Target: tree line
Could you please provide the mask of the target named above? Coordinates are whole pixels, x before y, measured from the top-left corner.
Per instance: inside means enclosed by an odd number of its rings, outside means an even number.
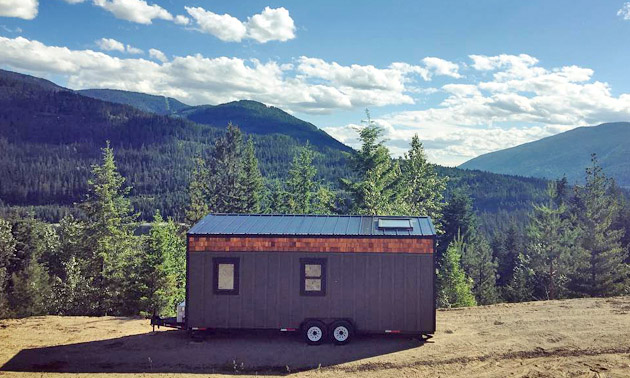
[[[231,125],[218,137],[209,153],[200,153],[192,160],[185,212],[186,226],[155,212],[147,235],[135,235],[139,217],[130,200],[130,187],[117,168],[113,150],[109,143],[103,148],[100,163],[92,166],[88,182],[88,195],[57,225],[48,224],[23,211],[14,212],[0,221],[0,317],[18,317],[48,313],[70,315],[144,315],[173,313],[176,304],[185,298],[185,229],[209,213],[288,213],[395,215],[427,215],[432,217],[438,231],[437,266],[438,304],[442,307],[457,307],[500,302],[627,294],[630,288],[629,255],[630,206],[612,180],[604,175],[596,160],[586,172],[586,184],[571,188],[565,179],[550,183],[544,203],[534,203],[524,225],[512,224],[491,234],[482,231],[470,197],[464,190],[447,191],[448,177],[439,174],[437,167],[429,163],[418,135],[412,138],[409,151],[400,158],[392,159],[382,137],[382,130],[370,120],[369,114],[359,133],[361,148],[349,155],[346,175],[335,187],[318,176],[318,168],[313,162],[316,152],[308,143],[297,149],[284,178],[263,176],[253,139],[244,137],[238,127]]]

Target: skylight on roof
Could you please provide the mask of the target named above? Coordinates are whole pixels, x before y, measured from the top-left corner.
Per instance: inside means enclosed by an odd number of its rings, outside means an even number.
[[[378,229],[400,229],[409,230],[413,229],[411,223],[411,219],[390,219],[380,218],[378,221]]]

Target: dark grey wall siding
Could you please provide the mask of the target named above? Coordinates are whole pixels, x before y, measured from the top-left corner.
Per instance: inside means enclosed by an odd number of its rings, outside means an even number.
[[[189,279],[188,326],[214,328],[297,328],[305,318],[351,318],[359,330],[370,331],[383,331],[387,329],[406,331],[433,332],[433,273],[433,254],[373,253],[331,253],[217,252],[194,252],[189,255]],[[327,258],[327,296],[300,296],[300,266],[299,259],[305,257]],[[217,295],[213,293],[212,282],[213,266],[212,257],[240,257],[240,295]]]

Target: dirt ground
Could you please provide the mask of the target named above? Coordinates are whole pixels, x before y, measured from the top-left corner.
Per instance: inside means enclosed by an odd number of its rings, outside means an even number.
[[[287,375],[303,377],[349,377],[358,375],[372,377],[409,377],[413,376],[456,377],[630,377],[630,296],[604,299],[585,299],[498,305],[456,310],[438,311],[438,331],[429,342],[392,335],[361,337],[344,346],[325,345],[308,347],[299,336],[270,332],[215,334],[200,342],[191,340],[184,332],[164,329],[152,333],[147,320],[109,317],[98,318],[80,317],[36,317],[25,319],[0,321],[0,377],[26,377],[57,376],[66,378],[80,376],[203,377],[213,374],[232,375]]]

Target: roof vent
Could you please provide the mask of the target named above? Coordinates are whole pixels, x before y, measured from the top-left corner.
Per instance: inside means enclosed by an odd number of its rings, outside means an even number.
[[[412,230],[413,228],[411,224],[411,219],[405,218],[394,218],[396,219],[378,218],[378,229],[387,229],[408,230]]]

